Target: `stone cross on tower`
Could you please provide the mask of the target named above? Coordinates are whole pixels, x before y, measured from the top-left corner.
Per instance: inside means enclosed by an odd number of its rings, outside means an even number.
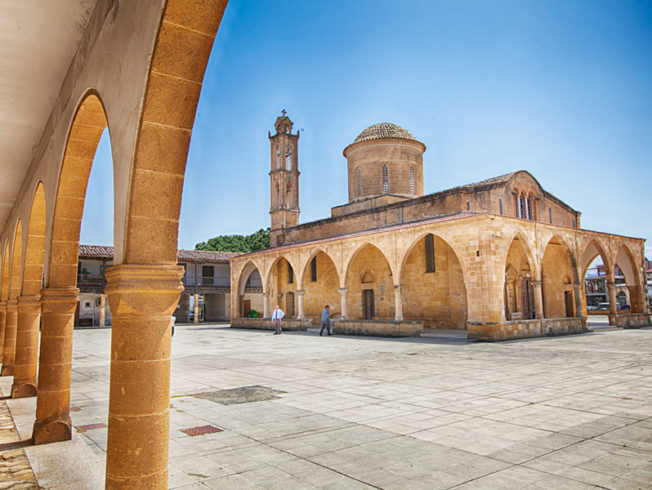
[[[299,217],[299,191],[298,148],[299,132],[292,134],[293,123],[287,115],[286,109],[282,109],[280,116],[275,121],[276,134],[268,133],[271,151],[271,167],[269,172],[271,189],[271,205],[270,209],[271,221],[271,232],[270,239],[272,247],[282,245],[286,239],[284,229],[298,225]]]

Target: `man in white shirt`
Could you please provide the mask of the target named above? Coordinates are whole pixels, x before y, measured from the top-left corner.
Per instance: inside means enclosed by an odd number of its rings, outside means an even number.
[[[277,304],[272,314],[272,320],[275,327],[275,331],[274,335],[283,333],[282,332],[281,327],[281,320],[284,315],[284,313]]]

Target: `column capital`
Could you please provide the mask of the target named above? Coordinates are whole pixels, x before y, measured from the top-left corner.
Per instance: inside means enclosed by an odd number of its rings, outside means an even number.
[[[341,294],[345,294],[347,293],[349,289],[347,288],[339,288],[340,295]]]
[[[35,303],[40,305],[41,297],[40,295],[25,295],[18,297],[17,301],[19,305],[24,304],[31,304]]]
[[[607,287],[614,287],[616,286],[615,282],[608,282],[606,283]]]
[[[1,302],[0,300],[0,309],[8,307],[7,306],[7,302],[6,300],[2,300]]]
[[[305,294],[305,290],[296,290],[296,294],[299,296],[303,296]]]
[[[537,288],[542,286],[542,280],[531,280],[531,283],[533,287],[537,287]]]
[[[18,298],[9,298],[5,303],[6,308],[9,309],[16,309],[18,304]]]
[[[31,295],[27,296],[20,296],[18,299],[18,309],[22,311],[29,311],[40,312],[41,304],[41,297],[36,295]]]
[[[402,284],[396,284],[393,287],[395,288],[393,289],[398,291],[402,290]]]
[[[115,316],[122,315],[143,317],[151,314],[158,314],[171,315],[176,307],[179,297],[184,288],[181,280],[184,273],[184,267],[175,265],[143,265],[119,264],[108,269],[105,274],[107,284],[105,291],[108,295],[111,310]]]

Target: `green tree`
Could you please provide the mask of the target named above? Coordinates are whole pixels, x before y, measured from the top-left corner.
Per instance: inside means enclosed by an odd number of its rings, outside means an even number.
[[[249,235],[222,235],[209,239],[205,242],[198,243],[195,247],[196,250],[217,251],[247,253],[270,247],[270,228],[265,229],[261,229],[254,233]]]

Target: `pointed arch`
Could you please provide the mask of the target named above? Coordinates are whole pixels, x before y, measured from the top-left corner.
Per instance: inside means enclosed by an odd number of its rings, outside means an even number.
[[[509,245],[506,249],[504,272],[504,283],[503,288],[505,311],[505,317],[510,320],[532,319],[535,315],[534,307],[535,303],[533,282],[539,277],[537,263],[529,245],[521,231],[517,230],[509,241]]]
[[[266,274],[265,285],[266,291],[269,291],[271,308],[278,304],[285,313],[288,318],[297,316],[298,308],[296,296],[298,290],[297,283],[300,281],[296,274],[297,269],[289,258],[283,254],[275,258],[268,270]]]
[[[625,280],[625,284],[630,287],[641,285],[639,270],[636,266],[636,262],[632,253],[627,244],[623,243],[619,245],[614,261],[614,266],[617,266],[623,274]]]
[[[91,168],[99,140],[108,123],[103,104],[98,94],[94,91],[90,91],[85,94],[74,116],[68,136],[58,183],[50,246],[49,262],[47,272],[48,287],[75,287],[77,280],[77,267],[80,231],[87,186]]]
[[[427,230],[419,233],[402,255],[400,265],[400,283],[402,290],[403,315],[405,320],[423,320],[425,329],[438,328],[466,329],[467,307],[468,300],[463,268],[458,256],[449,241],[437,234]]]
[[[373,318],[384,319],[395,319],[395,311],[394,284],[392,269],[389,261],[380,248],[370,242],[363,242],[355,251],[350,258],[346,266],[345,285],[347,291],[347,314],[350,319],[369,319]],[[361,282],[364,270],[372,270],[376,281],[372,284],[365,284]]]
[[[22,222],[19,218],[14,233],[14,237],[12,249],[12,256],[10,264],[9,293],[9,299],[17,299],[20,295],[22,283],[22,261],[23,243]]]
[[[340,283],[340,276],[335,263],[331,255],[321,247],[319,247],[311,251],[307,259],[303,264],[303,268],[298,286],[304,291],[304,316],[307,318],[312,318],[316,325],[319,320],[323,308],[327,303],[330,307],[330,313],[333,318],[341,313],[341,304],[339,291]],[[316,281],[312,280],[312,273],[314,269]]]
[[[39,181],[33,196],[27,232],[27,239],[24,266],[22,294],[28,296],[38,296],[42,287],[46,240],[46,215],[45,194],[43,184]]]
[[[397,273],[392,266],[392,264],[387,255],[383,250],[379,244],[369,241],[365,241],[360,243],[348,257],[344,256],[344,270],[340,278],[342,282],[342,287],[345,287],[345,285],[348,280],[351,265],[355,259],[358,254],[368,245],[378,250],[382,257],[387,263],[390,269],[390,276],[394,277]]]
[[[588,269],[592,262],[599,256],[601,257],[607,274],[611,274],[610,261],[610,257],[606,252],[607,249],[604,245],[598,238],[592,238],[585,246],[581,255],[578,254],[580,258],[580,262],[579,264],[582,281],[585,277]]]
[[[559,235],[555,234],[549,239],[544,248],[541,265],[543,312],[545,318],[558,318],[579,316],[579,307],[576,303],[574,284],[578,281],[576,261],[569,246]]]
[[[0,297],[0,301],[5,301],[8,299],[9,291],[9,275],[10,271],[9,260],[9,243],[6,238],[4,246],[2,262],[2,281]]]

